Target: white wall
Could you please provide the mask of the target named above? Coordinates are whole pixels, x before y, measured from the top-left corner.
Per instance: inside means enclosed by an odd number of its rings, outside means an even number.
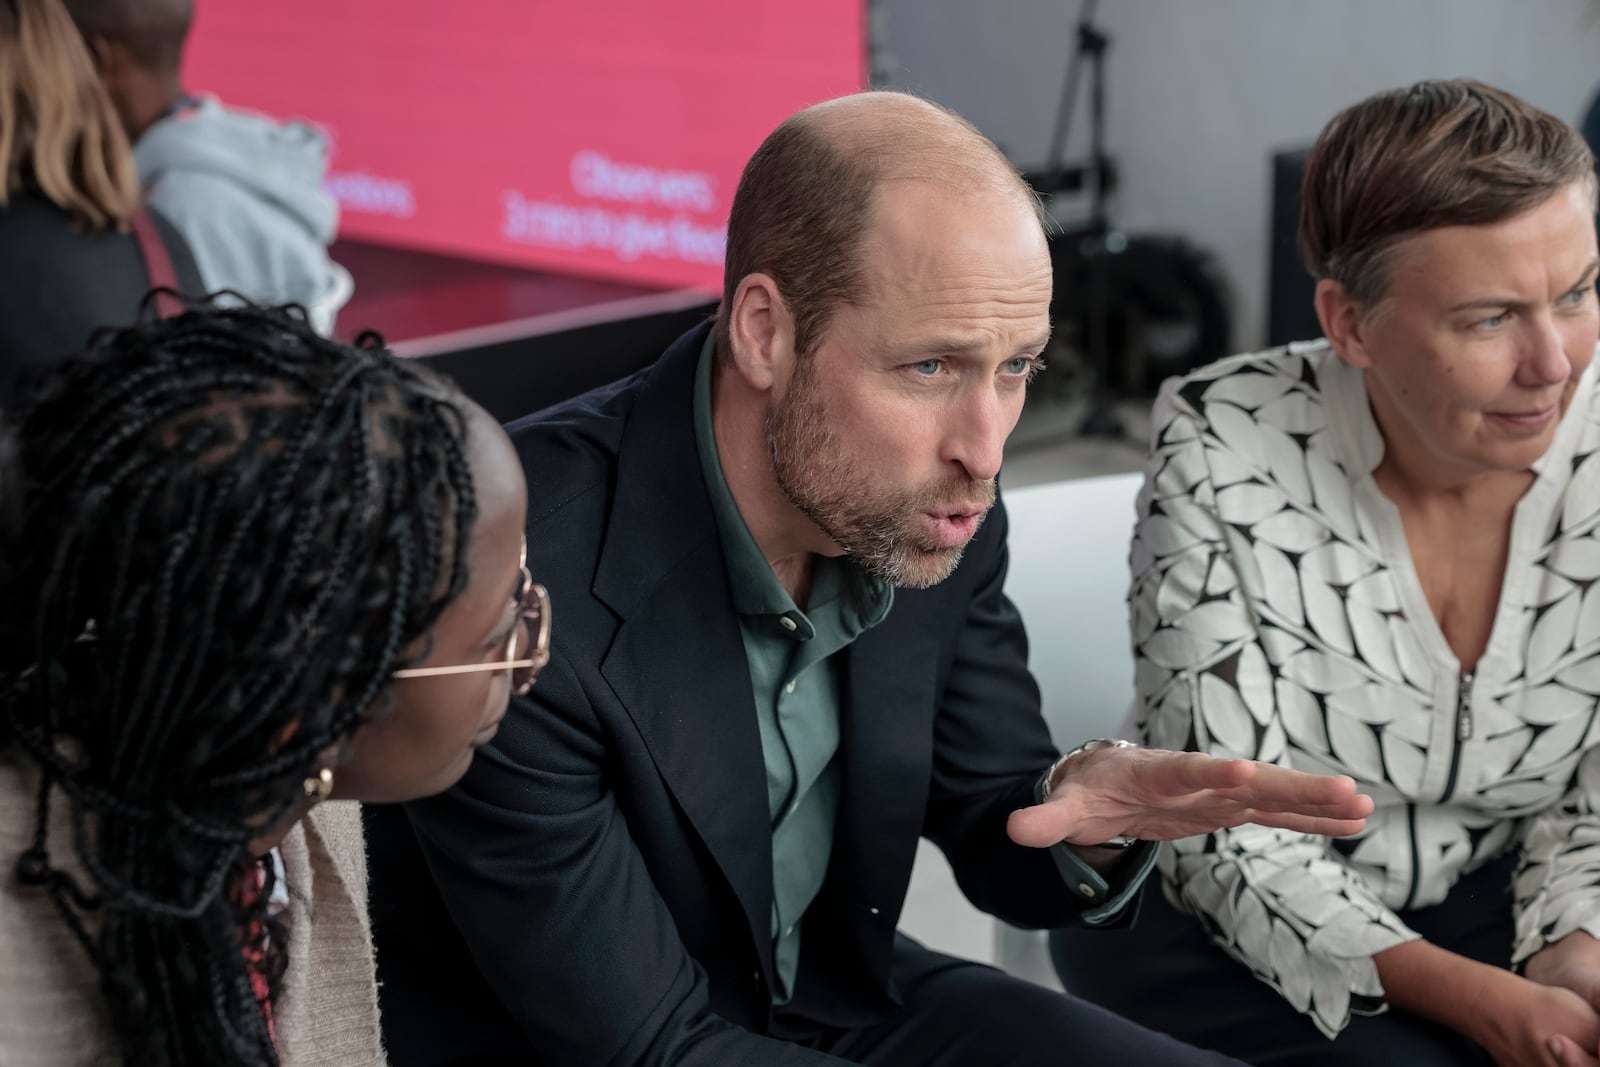
[[[1183,232],[1218,256],[1235,292],[1235,348],[1256,347],[1264,337],[1270,201],[1269,158],[1274,149],[1307,144],[1337,109],[1377,90],[1429,77],[1471,76],[1501,86],[1570,121],[1578,122],[1600,79],[1600,0],[1103,0],[1096,22],[1113,38],[1107,66],[1108,146],[1121,165],[1120,219],[1130,231]],[[885,84],[922,93],[965,114],[1025,167],[1041,161],[1047,148],[1078,9],[1078,0],[878,0],[877,43],[886,51]],[[1087,117],[1085,93],[1074,121],[1073,152],[1081,152]]]

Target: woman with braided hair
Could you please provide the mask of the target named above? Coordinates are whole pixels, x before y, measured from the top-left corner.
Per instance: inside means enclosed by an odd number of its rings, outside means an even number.
[[[99,336],[89,351],[50,370],[16,410],[12,440],[0,454],[0,1064],[382,1064],[358,805],[422,797],[452,786],[548,657],[549,600],[524,567],[525,482],[515,452],[492,419],[433,373],[390,355],[371,334],[349,347],[317,337],[297,309],[202,308]]]

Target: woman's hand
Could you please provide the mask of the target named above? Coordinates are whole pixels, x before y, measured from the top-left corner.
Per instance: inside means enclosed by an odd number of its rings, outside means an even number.
[[[1525,975],[1531,980],[1544,985],[1565,988],[1576,993],[1592,1006],[1600,1011],[1600,941],[1583,931],[1577,931],[1539,951],[1529,958],[1524,968]]]
[[[1548,987],[1571,992],[1580,998],[1592,1009],[1600,1013],[1600,941],[1583,931],[1577,931],[1539,951],[1529,958],[1524,971],[1529,981]],[[1580,1044],[1581,1040],[1566,1036],[1558,1038],[1562,1067],[1587,1066],[1599,1062],[1596,1057],[1600,1050],[1596,1042]]]
[[[1508,972],[1502,972],[1505,982],[1479,1000],[1474,1009],[1479,1022],[1468,1033],[1484,1047],[1500,1067],[1600,1067],[1600,1012],[1571,989],[1544,985]]]
[[[1432,1020],[1461,1033],[1485,1048],[1500,1067],[1600,1067],[1600,1012],[1573,990],[1539,983],[1496,966],[1481,963],[1418,939],[1381,951],[1374,957],[1387,1001],[1394,1008]]]

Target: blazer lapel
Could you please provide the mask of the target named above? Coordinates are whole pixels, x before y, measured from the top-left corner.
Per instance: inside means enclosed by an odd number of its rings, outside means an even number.
[[[710,326],[689,332],[666,352],[640,391],[619,451],[616,490],[593,592],[623,620],[600,671],[638,727],[662,777],[741,902],[764,967],[771,973],[772,859],[764,764],[749,674],[710,502],[701,474],[692,423],[692,393],[696,364]]]

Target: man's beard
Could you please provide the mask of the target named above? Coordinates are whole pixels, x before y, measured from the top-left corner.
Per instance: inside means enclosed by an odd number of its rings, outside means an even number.
[[[922,514],[945,514],[977,506],[986,511],[995,501],[995,481],[963,479],[906,490],[875,486],[865,469],[844,452],[835,436],[829,415],[820,398],[808,359],[802,359],[785,402],[766,416],[765,435],[778,486],[792,504],[815,523],[867,573],[900,588],[924,589],[947,579],[959,563],[965,546],[942,546],[932,541],[920,523]]]

